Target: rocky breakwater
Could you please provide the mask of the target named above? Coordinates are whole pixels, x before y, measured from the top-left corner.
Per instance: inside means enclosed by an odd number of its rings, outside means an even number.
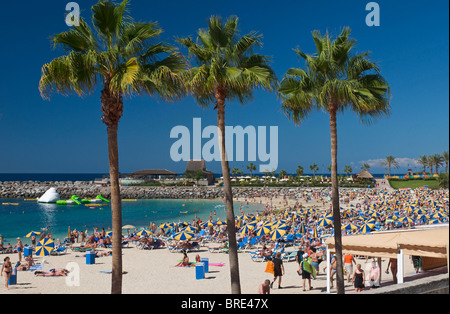
[[[106,198],[110,198],[110,188],[97,185],[90,181],[81,181],[73,182],[69,181],[59,182],[40,182],[32,181],[16,182],[0,182],[0,199],[32,199],[41,197],[49,188],[55,188],[60,195],[61,199],[69,199],[72,195],[76,195],[82,198],[94,198],[99,194]],[[219,187],[145,187],[133,186],[129,187],[123,186],[121,189],[121,197],[124,199],[215,199],[224,197],[223,188]],[[235,187],[233,190],[233,197],[244,198],[252,196],[271,196],[275,194],[283,194],[289,196],[302,192],[309,189],[292,188],[278,187],[280,188],[248,187]]]

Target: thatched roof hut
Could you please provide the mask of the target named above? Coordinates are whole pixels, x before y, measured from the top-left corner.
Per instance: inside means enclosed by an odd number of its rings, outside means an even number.
[[[373,179],[373,175],[366,170],[361,171],[360,173],[356,174],[356,178],[361,179]]]

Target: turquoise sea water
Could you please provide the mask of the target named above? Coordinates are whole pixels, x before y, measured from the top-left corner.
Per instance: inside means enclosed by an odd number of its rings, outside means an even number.
[[[5,243],[16,244],[16,237],[21,237],[22,241],[29,244],[30,240],[24,236],[31,231],[41,232],[41,228],[49,228],[54,238],[63,241],[67,234],[68,228],[80,230],[87,230],[91,233],[95,227],[107,230],[111,227],[111,207],[107,205],[92,209],[84,205],[74,206],[60,206],[52,204],[40,204],[34,201],[30,201],[6,199],[0,199],[0,231]],[[226,213],[222,203],[210,200],[139,200],[135,202],[122,202],[123,225],[132,225],[138,228],[148,227],[151,221],[158,225],[162,223],[184,221],[191,223],[196,216],[204,221],[208,219],[211,211],[215,220],[219,218],[225,221]],[[247,205],[236,202],[234,207],[235,214],[240,215],[240,205],[246,213],[252,213],[264,211],[262,205],[251,204]],[[4,203],[18,203],[18,206],[2,205]],[[222,204],[222,207],[215,207]]]

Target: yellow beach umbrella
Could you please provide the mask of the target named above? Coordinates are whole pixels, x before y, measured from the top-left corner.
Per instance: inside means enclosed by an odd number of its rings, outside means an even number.
[[[173,239],[180,241],[183,241],[191,239],[195,234],[193,233],[185,232],[181,232],[176,234],[173,236]]]
[[[33,236],[39,235],[42,233],[38,232],[31,231],[30,233],[29,233],[24,237],[29,238]]]
[[[261,236],[267,234],[269,234],[271,230],[271,228],[263,226],[260,227],[256,229],[255,230],[256,236]]]
[[[54,249],[54,241],[49,238],[44,238],[43,240],[39,241],[37,245],[36,246],[36,256],[48,256]]]
[[[270,233],[270,237],[272,240],[276,240],[280,238],[285,234],[286,234],[286,230],[282,229],[273,229]]]
[[[146,236],[151,234],[152,233],[144,229],[143,229],[136,234],[136,235],[140,237],[141,236]]]

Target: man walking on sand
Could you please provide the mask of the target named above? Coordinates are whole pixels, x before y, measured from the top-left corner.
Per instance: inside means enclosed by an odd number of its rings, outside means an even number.
[[[277,252],[276,256],[272,261],[274,265],[274,279],[273,281],[270,285],[271,288],[273,288],[273,285],[277,279],[278,278],[279,278],[278,287],[280,289],[282,289],[281,284],[282,277],[285,273],[285,269],[284,268],[283,263],[280,257],[281,257],[281,252]]]

